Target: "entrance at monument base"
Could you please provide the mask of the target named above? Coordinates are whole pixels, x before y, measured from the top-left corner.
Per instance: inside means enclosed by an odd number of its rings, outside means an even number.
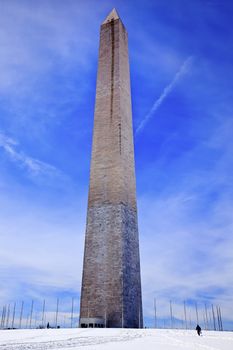
[[[101,318],[81,318],[80,321],[80,327],[83,328],[104,328],[105,326],[105,320]]]

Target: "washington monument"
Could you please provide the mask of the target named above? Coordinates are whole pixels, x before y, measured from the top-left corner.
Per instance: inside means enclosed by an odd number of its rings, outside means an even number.
[[[136,328],[143,327],[139,249],[136,194],[131,102],[127,31],[114,8],[101,25],[97,83],[91,165],[85,243],[80,312],[80,327],[113,327]]]

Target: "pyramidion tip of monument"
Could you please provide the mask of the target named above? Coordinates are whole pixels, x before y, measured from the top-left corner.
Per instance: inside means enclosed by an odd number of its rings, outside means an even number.
[[[111,21],[112,20],[116,20],[120,18],[115,8],[113,8],[111,12],[110,12],[106,18],[102,23],[103,24],[105,24]]]

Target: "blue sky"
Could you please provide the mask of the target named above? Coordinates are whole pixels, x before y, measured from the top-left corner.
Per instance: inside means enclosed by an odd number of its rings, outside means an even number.
[[[0,277],[1,281],[0,304],[24,300],[29,304],[32,298],[39,303],[45,298],[53,311],[58,297],[62,299],[64,311],[71,297],[76,297],[76,315],[78,315],[78,301],[80,290],[94,109],[99,35],[99,26],[113,7],[116,7],[128,31],[129,42],[136,167],[144,314],[147,325],[153,325],[153,299],[157,298],[158,314],[162,322],[169,317],[169,299],[173,300],[175,318],[182,318],[182,300],[189,300],[191,316],[194,320],[193,302],[197,300],[201,314],[204,303],[221,305],[225,326],[232,329],[233,281],[233,220],[232,216],[233,194],[232,180],[233,164],[232,158],[233,146],[232,132],[233,124],[233,70],[232,29],[233,4],[229,1],[212,0],[124,1],[57,0],[35,1],[0,0],[0,77]]]

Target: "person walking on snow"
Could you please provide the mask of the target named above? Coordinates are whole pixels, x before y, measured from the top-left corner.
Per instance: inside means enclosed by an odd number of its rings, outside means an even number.
[[[197,323],[196,330],[198,335],[200,336],[201,334],[201,328]]]

